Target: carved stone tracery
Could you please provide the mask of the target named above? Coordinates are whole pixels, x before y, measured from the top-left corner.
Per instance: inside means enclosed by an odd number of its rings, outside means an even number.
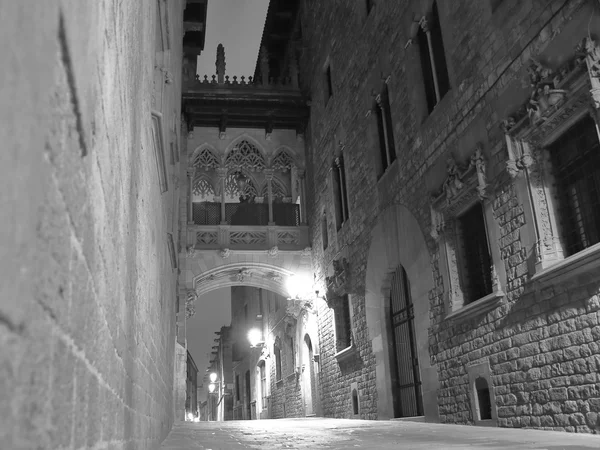
[[[327,291],[326,298],[329,307],[336,309],[335,308],[344,295],[348,294],[350,290],[350,266],[348,261],[345,257],[337,260],[332,261],[334,273],[331,277],[326,277],[326,287]]]

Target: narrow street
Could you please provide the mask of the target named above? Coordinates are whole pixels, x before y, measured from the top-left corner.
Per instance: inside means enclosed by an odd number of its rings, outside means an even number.
[[[469,426],[436,424],[404,421],[376,421],[312,418],[308,419],[289,419],[221,422],[177,423],[161,448],[165,450],[181,450],[204,449],[208,450],[263,449],[393,449],[413,450],[428,449],[483,449],[487,450],[508,449],[571,450],[600,448],[600,436],[525,429],[488,428]]]

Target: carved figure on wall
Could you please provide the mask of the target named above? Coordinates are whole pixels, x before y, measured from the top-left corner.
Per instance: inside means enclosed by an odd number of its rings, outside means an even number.
[[[450,200],[458,194],[464,185],[461,180],[462,177],[457,163],[454,157],[451,154],[447,159],[447,177],[444,183],[443,187],[446,194],[447,199]]]
[[[481,146],[478,145],[474,153],[471,157],[471,163],[476,169],[478,183],[477,188],[479,198],[482,200],[486,197],[487,180],[486,173],[486,165]]]
[[[443,213],[437,210],[433,205],[434,198],[432,198],[430,206],[431,222],[432,222],[430,234],[434,240],[438,240],[445,227],[445,222],[444,218]]]
[[[231,254],[231,250],[229,248],[225,248],[225,249],[220,250],[220,256],[224,259],[225,259],[229,258]]]
[[[580,57],[580,61],[584,60],[587,67],[588,74],[592,88],[590,91],[592,95],[596,109],[600,108],[600,49],[595,40],[590,37],[592,36],[586,36],[576,47],[576,51]]]
[[[187,291],[186,298],[186,305],[185,303],[186,311],[186,318],[191,318],[195,313],[195,301],[196,301],[198,297],[197,293],[194,289],[190,289]]]

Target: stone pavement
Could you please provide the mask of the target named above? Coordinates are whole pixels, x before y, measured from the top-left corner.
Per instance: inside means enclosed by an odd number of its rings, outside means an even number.
[[[161,448],[165,450],[176,450],[299,449],[400,449],[407,450],[433,449],[442,450],[451,449],[488,450],[507,449],[518,450],[523,449],[558,450],[600,449],[600,436],[595,435],[524,429],[489,428],[404,421],[371,421],[321,418],[248,421],[177,423]]]

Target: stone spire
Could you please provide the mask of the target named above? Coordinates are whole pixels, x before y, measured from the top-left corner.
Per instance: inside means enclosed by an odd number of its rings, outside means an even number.
[[[225,55],[224,46],[220,43],[217,48],[216,69],[217,77],[219,85],[224,83],[225,69],[226,65],[225,60]]]
[[[269,64],[268,53],[266,47],[262,45],[260,53],[260,63],[261,71],[262,85],[266,87],[269,83]]]

